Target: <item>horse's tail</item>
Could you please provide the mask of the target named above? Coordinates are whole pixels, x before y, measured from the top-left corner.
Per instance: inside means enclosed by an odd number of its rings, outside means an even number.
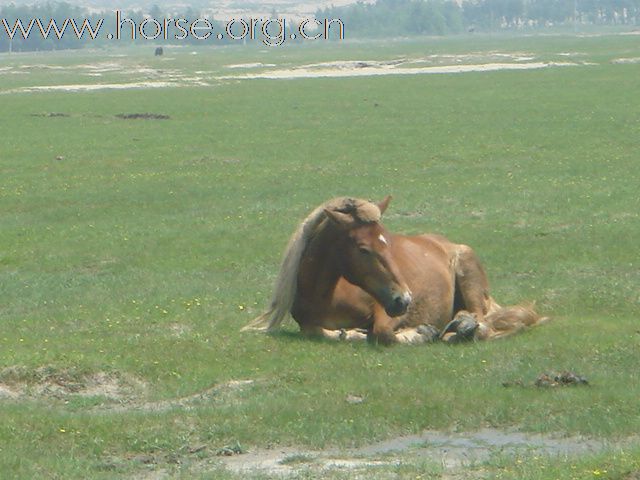
[[[241,329],[241,331],[251,331],[272,332],[278,328],[289,314],[294,301],[295,287],[293,274],[297,273],[297,267],[291,267],[292,255],[287,254],[284,259],[282,267],[277,279],[276,284],[269,308],[265,312]],[[299,261],[300,252],[294,252],[293,261]]]
[[[272,324],[273,308],[270,309],[257,317],[252,321],[241,329],[241,331],[247,331],[251,330],[256,331],[262,331],[267,332],[277,327]],[[281,320],[276,323],[280,324],[282,320]],[[273,322],[274,324],[277,322]]]
[[[294,302],[297,290],[297,278],[301,259],[308,243],[325,217],[324,210],[325,206],[321,205],[312,212],[298,227],[290,239],[284,254],[281,266],[275,285],[269,309],[246,326],[241,329],[241,331],[251,330],[256,331],[270,332],[276,330],[289,314]]]
[[[551,318],[540,316],[535,310],[533,305],[522,305],[505,307],[501,307],[492,301],[493,304],[480,326],[478,331],[476,337],[482,339],[492,339],[503,338],[541,324],[546,322]]]
[[[240,330],[243,331],[249,331],[272,332],[278,328],[289,313],[289,309],[285,308],[281,305],[276,305],[272,304],[268,310],[256,318]]]

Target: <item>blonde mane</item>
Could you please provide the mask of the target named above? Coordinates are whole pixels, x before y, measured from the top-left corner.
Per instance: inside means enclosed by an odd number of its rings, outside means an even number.
[[[297,281],[300,262],[307,247],[315,235],[327,225],[325,210],[331,210],[352,215],[355,220],[364,223],[380,221],[381,213],[377,205],[364,200],[345,197],[340,197],[324,203],[311,212],[299,226],[291,237],[284,253],[280,270],[275,285],[269,309],[241,330],[273,331],[279,327],[290,312],[294,302],[297,290]]]

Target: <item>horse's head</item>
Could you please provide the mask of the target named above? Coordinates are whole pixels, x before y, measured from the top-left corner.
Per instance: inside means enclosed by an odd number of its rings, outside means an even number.
[[[342,241],[337,245],[341,256],[340,260],[344,277],[350,282],[358,286],[374,297],[384,308],[388,315],[393,317],[403,315],[406,311],[412,299],[410,291],[405,282],[393,257],[388,234],[380,222],[381,215],[386,209],[392,197],[388,196],[377,205],[369,202],[349,199],[337,207],[325,209],[326,216],[340,229]]]

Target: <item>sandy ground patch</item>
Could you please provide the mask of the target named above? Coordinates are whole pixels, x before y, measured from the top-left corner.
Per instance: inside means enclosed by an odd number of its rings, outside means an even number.
[[[118,72],[122,71],[123,67],[122,63],[116,62],[102,62],[95,64],[82,64],[74,66],[73,68],[83,70],[87,70],[96,73]]]
[[[336,61],[329,64],[317,64],[288,69],[271,70],[259,73],[216,77],[219,80],[260,79],[293,79],[316,78],[334,78],[389,75],[449,74],[454,73],[487,72],[510,70],[527,70],[557,67],[577,66],[578,64],[570,62],[540,62],[518,63],[496,63],[451,65],[418,67],[399,67],[387,64],[383,65],[372,65],[365,62],[356,62],[356,66],[353,66],[354,62],[349,62],[345,65],[336,66]]]
[[[409,60],[410,63],[425,63],[448,64],[473,63],[489,63],[498,61],[523,62],[528,62],[536,59],[535,54],[524,52],[508,52],[510,53],[490,51],[488,52],[480,52],[464,54],[434,54],[419,58]]]
[[[159,81],[148,81],[146,82],[112,83],[86,84],[75,84],[57,85],[35,86],[25,87],[9,91],[4,93],[20,93],[43,92],[57,91],[58,92],[87,92],[101,90],[120,90],[129,89],[152,88],[157,88],[176,87],[181,85],[175,82]]]
[[[226,68],[233,69],[248,69],[259,68],[274,67],[277,65],[273,64],[266,64],[258,62],[256,63],[249,63],[237,64],[227,65]]]
[[[3,369],[0,373],[0,400],[43,399],[41,398],[67,399],[73,397],[100,397],[109,402],[123,402],[137,397],[146,390],[146,385],[141,381],[131,376],[114,372],[104,372],[84,373],[71,370],[62,370],[47,366],[31,370],[21,367],[14,366]]]
[[[1,384],[0,382],[0,400],[5,399],[16,399],[20,397],[21,392],[14,387],[13,388],[7,385]]]
[[[0,94],[50,92],[89,92],[103,90],[117,90],[163,88],[189,86],[210,86],[203,76],[186,74],[179,70],[170,68],[160,69],[142,64],[131,64],[124,61],[111,60],[102,62],[82,64],[68,67],[63,67],[48,65],[23,65],[17,68],[7,67],[0,68],[0,74],[13,73],[28,73],[34,70],[62,70],[66,73],[75,72],[77,77],[88,77],[92,79],[96,79],[96,83],[69,83],[49,85],[31,85],[3,91]],[[109,81],[100,82],[99,78],[109,75]]]
[[[573,52],[562,52],[557,55],[568,61],[553,62],[536,61],[535,55],[525,52],[480,52],[467,54],[436,54],[415,58],[399,58],[388,60],[350,60],[323,62],[283,68],[271,63],[260,62],[232,64],[223,67],[230,71],[228,75],[221,75],[217,72],[200,70],[193,73],[186,73],[174,68],[161,69],[143,64],[130,64],[113,56],[107,61],[77,65],[72,67],[62,67],[54,65],[23,65],[19,67],[0,67],[0,74],[27,73],[33,70],[75,70],[79,76],[95,79],[97,83],[69,83],[49,85],[31,85],[3,91],[0,94],[50,92],[89,92],[103,90],[116,90],[166,88],[189,86],[211,86],[228,80],[334,78],[393,75],[413,75],[488,72],[511,70],[531,70],[556,67],[583,66],[588,63],[569,61]],[[617,59],[612,63],[634,63],[636,59]],[[108,74],[109,82],[98,80]]]
[[[158,80],[115,83],[75,84],[50,85],[30,86],[3,91],[0,91],[0,95],[4,94],[21,93],[54,92],[88,92],[104,90],[121,90],[140,89],[173,88],[189,86],[210,86],[211,84],[198,77],[188,77],[174,76],[166,75],[167,80]],[[100,74],[88,75],[91,76],[100,76]]]
[[[617,64],[633,64],[640,63],[640,57],[631,57],[627,58],[621,58],[613,59],[610,63]]]
[[[241,391],[254,385],[255,380],[231,380],[213,386],[202,391],[183,397],[172,399],[157,401],[151,401],[147,402],[134,399],[126,403],[106,405],[102,405],[95,409],[97,411],[108,411],[112,412],[131,411],[159,412],[177,408],[184,410],[190,410],[204,403],[208,403],[214,398],[222,398],[226,395],[231,395]]]
[[[105,372],[83,373],[46,366],[33,370],[23,367],[16,366],[3,369],[0,373],[0,401],[14,401],[47,399],[68,400],[75,397],[101,397],[101,402],[88,410],[93,412],[112,413],[135,411],[157,412],[177,408],[188,410],[215,399],[232,399],[234,395],[254,385],[256,380],[236,379],[216,384],[206,389],[187,396],[157,401],[145,401],[149,388],[145,382],[130,375],[118,372]]]

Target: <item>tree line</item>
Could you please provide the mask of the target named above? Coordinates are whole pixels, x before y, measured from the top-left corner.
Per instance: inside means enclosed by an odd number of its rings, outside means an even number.
[[[640,0],[470,0],[459,2],[452,0],[378,0],[374,3],[361,2],[341,7],[332,7],[318,10],[317,17],[340,18],[345,24],[348,37],[376,37],[455,34],[470,31],[493,31],[503,29],[541,28],[566,25],[638,25],[640,21]]]
[[[344,24],[347,38],[365,38],[455,34],[470,31],[493,31],[503,29],[542,28],[561,25],[638,25],[640,21],[640,0],[468,0],[461,2],[453,0],[378,0],[373,3],[359,2],[351,5],[321,9],[316,12],[317,19],[340,19]],[[114,32],[117,26],[114,11],[91,13],[86,9],[63,2],[31,5],[6,5],[0,8],[0,52],[83,48],[87,46],[100,46],[110,43],[104,32]],[[135,10],[123,12],[123,18],[132,19],[139,27],[146,18],[182,18],[191,21],[207,17],[190,6],[179,12],[165,13],[156,5],[147,12]],[[102,19],[101,34],[94,40],[86,29],[80,41],[72,28],[79,30],[85,19],[94,30]],[[202,43],[191,35],[179,40],[172,35],[165,39],[163,35],[155,40],[159,43]],[[66,19],[75,19],[75,25],[67,25],[66,33],[58,39],[50,23],[52,18],[59,29]],[[139,34],[135,40],[131,39],[130,27],[126,24],[123,29],[129,42],[149,42]],[[215,32],[225,32],[225,23],[208,18]],[[18,20],[26,31],[31,23],[29,36],[25,40],[17,24]],[[155,25],[150,24],[146,34],[153,37]],[[215,41],[216,45],[233,41],[227,38]],[[49,28],[49,38],[44,38],[40,31]],[[40,24],[33,24],[34,19],[40,19]]]

